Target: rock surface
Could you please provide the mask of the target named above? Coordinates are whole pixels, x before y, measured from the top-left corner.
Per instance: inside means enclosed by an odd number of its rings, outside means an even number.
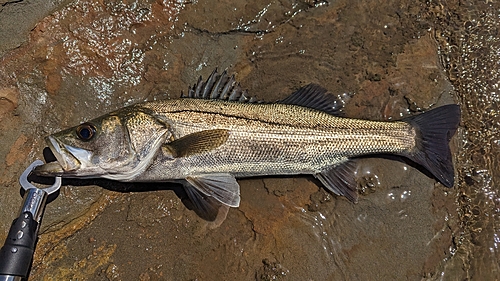
[[[445,47],[461,30],[447,34],[438,25],[453,11],[468,12],[451,3],[447,6],[405,0],[375,1],[258,0],[254,1],[88,1],[0,1],[0,136],[2,143],[0,150],[0,241],[4,238],[21,202],[17,178],[27,165],[41,156],[46,135],[138,101],[176,97],[202,75],[206,77],[216,67],[233,72],[250,94],[266,101],[276,101],[308,83],[318,83],[336,94],[355,94],[345,108],[346,116],[376,120],[395,120],[447,103],[458,102],[467,107],[467,97],[453,73],[457,65],[443,64]],[[413,165],[391,159],[367,158],[360,161],[361,202],[353,204],[324,190],[310,177],[244,179],[239,181],[242,189],[240,209],[230,209],[226,221],[217,228],[200,218],[182,202],[174,185],[149,184],[141,193],[139,183],[131,186],[112,182],[66,182],[59,197],[47,206],[30,280],[379,280],[464,279],[481,270],[482,280],[498,278],[498,253],[487,256],[489,244],[498,234],[498,218],[493,207],[478,206],[469,210],[475,217],[467,222],[465,200],[475,192],[463,186],[481,176],[459,172],[459,187],[446,189]],[[467,160],[462,131],[453,142],[453,150],[463,156],[457,159],[457,171],[466,163],[482,163],[482,157]],[[493,257],[493,263],[477,264],[473,256]],[[446,21],[448,31],[460,25],[460,19]],[[489,201],[498,208],[498,192],[495,188]],[[469,231],[474,224],[487,232]],[[463,233],[477,233],[469,238]]]

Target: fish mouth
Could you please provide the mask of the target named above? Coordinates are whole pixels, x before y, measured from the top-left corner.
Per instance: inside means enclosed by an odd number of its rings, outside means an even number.
[[[50,150],[56,159],[56,161],[47,163],[43,165],[39,166],[35,168],[35,173],[40,176],[61,176],[64,174],[70,174],[75,172],[81,168],[89,159],[90,161],[91,153],[84,149],[74,147],[62,143],[52,136],[48,136],[46,139],[46,142]]]

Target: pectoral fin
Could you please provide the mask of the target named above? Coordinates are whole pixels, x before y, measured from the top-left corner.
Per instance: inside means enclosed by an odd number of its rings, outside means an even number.
[[[212,222],[211,228],[218,227],[225,219],[227,215],[228,211],[230,207],[221,203],[213,198],[214,197],[207,196],[203,194],[190,184],[186,182],[184,185],[185,186],[185,190],[192,204],[193,209],[199,216],[205,220]]]
[[[228,174],[220,173],[218,174],[210,174],[190,176],[186,178],[187,182],[196,188],[196,190],[200,192],[205,195],[213,198],[221,203],[231,207],[238,207],[240,202],[240,189],[239,185],[233,175]]]
[[[355,161],[356,160],[348,160],[348,161],[333,167],[327,169],[315,175],[327,189],[334,193],[338,195],[344,196],[348,199],[353,202],[357,202],[358,198],[357,187],[357,183],[355,179],[355,171],[357,167]]]
[[[212,130],[208,130],[202,131],[187,135],[183,137],[166,144],[162,148],[165,154],[169,154],[175,158],[188,156],[201,153],[208,152],[220,146],[225,143],[229,136],[228,130],[222,129],[216,129]]]

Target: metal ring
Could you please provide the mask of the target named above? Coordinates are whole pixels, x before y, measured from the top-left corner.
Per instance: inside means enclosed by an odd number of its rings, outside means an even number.
[[[20,184],[25,191],[32,188],[40,189],[32,184],[28,181],[28,177],[33,170],[38,166],[40,166],[44,164],[44,162],[40,160],[35,160],[32,164],[28,166],[24,172],[22,174],[19,179]],[[62,182],[61,177],[55,177],[55,181],[54,184],[46,188],[41,189],[49,195],[50,195],[57,191],[61,186]]]

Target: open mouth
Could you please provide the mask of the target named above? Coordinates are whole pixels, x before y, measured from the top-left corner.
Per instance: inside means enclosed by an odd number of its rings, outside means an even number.
[[[36,168],[35,171],[38,175],[61,175],[64,173],[75,171],[79,169],[83,165],[79,159],[87,160],[91,156],[89,152],[83,149],[73,147],[59,142],[56,138],[50,136],[45,139],[51,152],[44,153],[45,159],[47,163],[43,165]]]

